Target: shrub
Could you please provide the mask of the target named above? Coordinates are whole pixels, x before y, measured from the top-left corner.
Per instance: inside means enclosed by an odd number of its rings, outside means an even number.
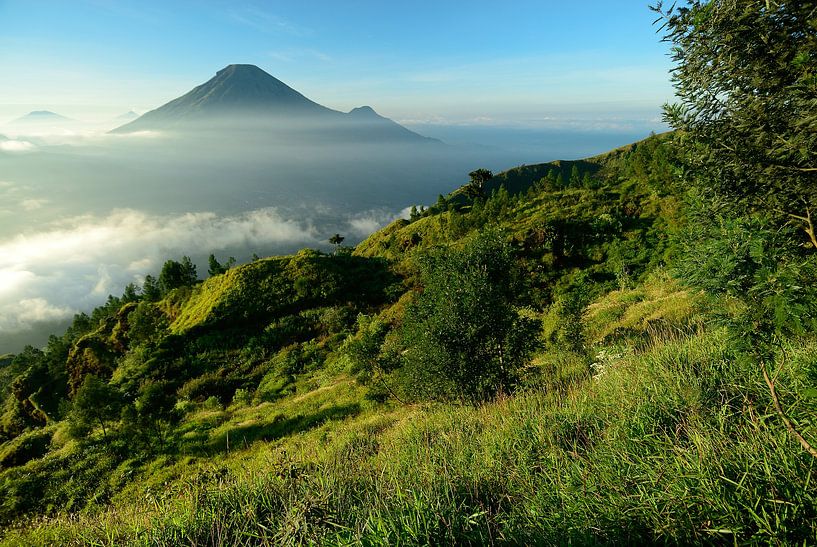
[[[422,290],[407,310],[401,336],[406,347],[403,385],[410,397],[477,402],[493,398],[497,393],[509,391],[517,384],[519,372],[538,343],[539,322],[529,317],[521,317],[512,304],[515,293],[514,261],[509,246],[498,232],[489,232],[475,238],[461,251],[448,250],[428,255],[422,265]]]

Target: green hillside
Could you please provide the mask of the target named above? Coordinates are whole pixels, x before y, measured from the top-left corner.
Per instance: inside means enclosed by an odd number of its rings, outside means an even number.
[[[739,313],[729,300],[712,300],[676,280],[668,267],[677,251],[672,235],[687,222],[671,175],[671,135],[662,135],[584,162],[573,183],[552,182],[564,163],[529,166],[496,175],[491,183],[513,180],[514,193],[500,185],[485,198],[462,204],[456,193],[410,221],[396,221],[350,250],[329,254],[309,250],[237,266],[192,287],[174,288],[158,301],[113,302],[96,312],[96,327],[81,319],[43,352],[28,349],[7,366],[20,373],[4,394],[0,482],[4,495],[0,509],[8,543],[106,543],[171,544],[221,541],[231,544],[328,543],[558,542],[566,536],[578,541],[710,541],[779,533],[784,526],[801,538],[804,512],[815,510],[811,494],[795,489],[810,463],[800,457],[770,412],[763,386],[735,358],[726,327],[713,326],[718,315]],[[439,249],[465,249],[486,232],[498,233],[518,269],[514,305],[540,323],[537,348],[520,376],[517,394],[474,407],[423,402],[388,357],[401,351],[400,326],[422,286],[425,257]],[[78,396],[88,375],[99,377],[117,401],[116,413],[84,423],[64,401]],[[780,349],[790,353],[785,382],[795,386],[810,376],[817,348],[811,340]],[[757,496],[772,485],[787,492],[787,504]],[[773,461],[787,466],[758,474],[745,472]],[[814,404],[804,398],[795,411],[805,417]],[[46,378],[54,388],[32,391]],[[756,410],[743,413],[747,396]],[[56,517],[38,525],[37,515]]]

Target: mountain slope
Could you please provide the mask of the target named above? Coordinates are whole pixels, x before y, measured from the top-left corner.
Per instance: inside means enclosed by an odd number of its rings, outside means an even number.
[[[162,106],[145,114],[133,121],[115,129],[111,133],[127,133],[139,131],[154,131],[199,132],[204,130],[229,131],[259,130],[263,132],[288,134],[309,137],[334,137],[339,140],[392,141],[433,141],[415,133],[386,118],[378,115],[369,107],[362,107],[346,114],[320,105],[254,65],[234,64],[221,70],[210,80]]]

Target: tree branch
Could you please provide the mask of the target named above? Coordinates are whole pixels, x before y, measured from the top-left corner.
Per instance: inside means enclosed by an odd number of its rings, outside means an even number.
[[[814,249],[817,250],[817,232],[814,226],[809,207],[806,207],[806,216],[802,216],[778,210],[780,212],[785,214],[791,218],[804,222],[806,225],[803,229],[809,237]]]
[[[801,446],[813,457],[817,459],[817,450],[799,433],[785,413],[779,401],[775,388],[775,383],[769,377],[764,363],[761,363],[762,374],[770,392],[775,409],[777,413],[780,417],[790,434],[796,438]]]

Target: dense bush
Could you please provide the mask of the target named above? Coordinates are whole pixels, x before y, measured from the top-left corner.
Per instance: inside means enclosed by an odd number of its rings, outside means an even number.
[[[449,249],[429,255],[423,263],[422,290],[407,310],[401,334],[405,345],[403,390],[411,397],[473,402],[485,401],[503,392],[510,392],[518,381],[519,372],[538,344],[539,322],[519,314],[513,305],[516,285],[514,263],[510,247],[499,232],[490,232],[473,239],[461,252]]]

